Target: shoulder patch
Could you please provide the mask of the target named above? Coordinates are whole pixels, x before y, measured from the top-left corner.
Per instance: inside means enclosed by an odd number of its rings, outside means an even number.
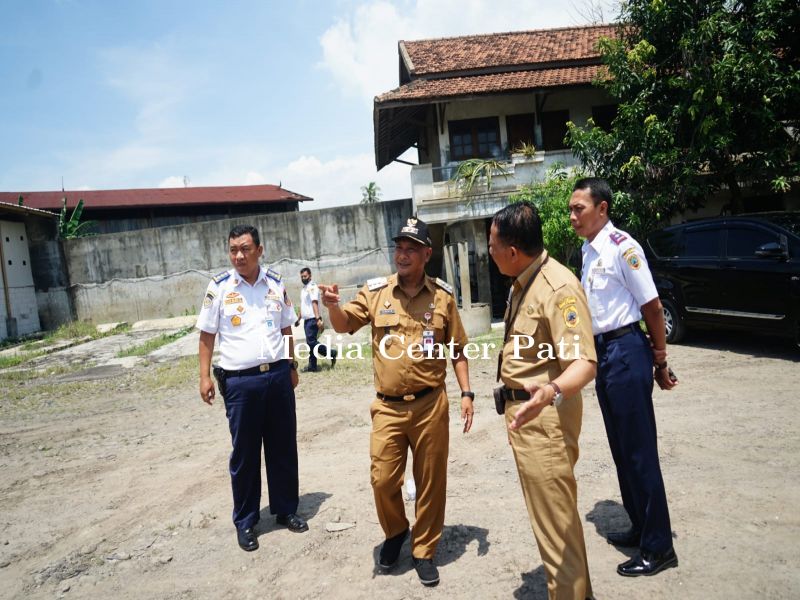
[[[451,285],[445,281],[438,277],[435,281],[436,285],[445,290],[448,294],[453,295],[453,289]]]
[[[266,275],[276,281],[280,283],[282,279],[282,275],[271,268],[267,268]]]
[[[214,282],[218,284],[227,279],[230,277],[230,273],[227,270],[216,275],[212,278]]]
[[[623,241],[627,239],[627,237],[625,234],[618,231],[614,231],[609,235],[609,239],[616,245],[620,245]]]
[[[388,285],[388,281],[386,277],[377,277],[379,278],[374,278],[367,280],[367,286],[369,291],[374,291],[382,288]]]

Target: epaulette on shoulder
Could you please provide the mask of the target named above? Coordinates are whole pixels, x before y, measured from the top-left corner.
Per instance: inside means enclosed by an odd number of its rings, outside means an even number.
[[[448,293],[448,294],[453,295],[453,289],[451,285],[445,281],[440,278],[436,278],[435,282],[437,286],[438,286]]]
[[[215,283],[219,284],[225,280],[230,277],[230,272],[226,271],[224,271],[212,277],[212,279]]]
[[[384,287],[388,286],[388,281],[386,277],[380,277],[376,278],[372,278],[367,281],[367,286],[369,291],[375,291]]]
[[[268,268],[266,272],[267,276],[280,283],[282,280],[282,275],[271,268]]]
[[[614,231],[609,234],[609,238],[615,245],[619,245],[625,240],[629,238],[623,233],[618,231]]]

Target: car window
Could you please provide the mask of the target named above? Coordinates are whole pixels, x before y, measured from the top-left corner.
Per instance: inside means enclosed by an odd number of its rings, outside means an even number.
[[[660,258],[681,256],[681,250],[680,242],[681,236],[681,230],[658,231],[649,236],[648,241],[650,247],[655,255]]]
[[[764,244],[772,242],[779,243],[778,235],[763,229],[753,227],[739,226],[732,226],[728,228],[726,251],[726,255],[730,258],[754,258],[756,250]]]
[[[683,238],[683,249],[682,256],[687,257],[718,257],[719,255],[721,229],[694,228],[685,230]]]

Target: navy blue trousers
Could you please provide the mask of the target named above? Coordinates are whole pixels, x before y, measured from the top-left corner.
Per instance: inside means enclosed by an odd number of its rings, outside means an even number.
[[[616,466],[623,504],[635,530],[641,532],[640,549],[649,552],[663,552],[672,547],[671,527],[664,485],[658,457],[656,423],[652,399],[653,383],[653,359],[651,347],[643,332],[639,331],[605,342],[599,335],[595,337],[598,360],[596,389],[611,451]]]
[[[270,510],[271,514],[284,515],[297,512],[299,490],[296,430],[295,397],[290,378],[290,369],[287,361],[282,361],[276,368],[262,374],[227,378],[224,399],[233,447],[229,463],[233,495],[233,521],[238,530],[252,527],[259,521],[261,492],[261,455],[262,445],[265,459]]]
[[[306,319],[304,322],[304,329],[306,340],[310,350],[309,361],[309,368],[314,371],[317,367],[317,358],[314,353],[314,348],[319,346],[318,355],[335,357],[336,353],[332,347],[329,354],[326,346],[318,342],[317,336],[318,334],[318,327],[316,319]]]

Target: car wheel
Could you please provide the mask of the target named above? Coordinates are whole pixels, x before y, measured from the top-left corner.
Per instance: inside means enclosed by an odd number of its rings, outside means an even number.
[[[662,304],[664,316],[667,343],[676,343],[683,339],[685,332],[685,326],[683,320],[678,311],[674,303],[670,300],[662,299]]]

